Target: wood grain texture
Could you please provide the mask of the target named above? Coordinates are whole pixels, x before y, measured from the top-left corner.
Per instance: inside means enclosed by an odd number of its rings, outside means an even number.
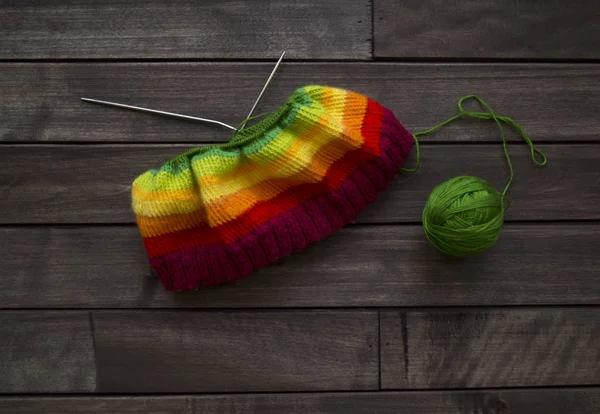
[[[0,223],[135,223],[131,205],[131,184],[136,177],[151,168],[158,168],[169,159],[190,148],[182,145],[124,146],[115,145],[69,146],[32,146],[13,145],[3,147],[0,156],[0,212]],[[600,219],[600,146],[584,144],[580,145],[539,146],[550,159],[544,168],[533,165],[526,145],[510,146],[510,152],[516,172],[516,178],[509,193],[511,205],[505,216],[507,221],[524,220],[555,220]],[[395,223],[420,221],[423,208],[431,191],[435,186],[452,177],[465,174],[481,177],[501,190],[509,179],[502,146],[498,145],[468,145],[456,146],[434,145],[423,146],[421,168],[418,173],[401,173],[379,197],[356,218],[356,223]],[[413,150],[406,165],[411,167],[415,163]]]
[[[408,358],[409,356],[407,347],[408,343],[405,339],[408,335],[406,313],[387,311],[379,311],[380,348],[380,389],[400,388],[409,388],[408,375],[407,376],[409,363]]]
[[[146,0],[133,3],[120,0],[93,2],[78,0],[64,0],[43,5],[33,0],[21,1],[8,0],[0,3],[0,59],[99,59],[144,58],[163,59],[186,58],[273,58],[285,50],[290,58],[367,59],[371,57],[372,24],[370,3],[366,0],[349,2],[342,0],[323,2],[309,0],[300,2],[289,0],[262,1],[258,0],[195,1],[181,0],[167,2],[159,0]]]
[[[388,311],[397,318],[406,318],[405,344],[383,345],[381,351],[381,364],[391,368],[400,360],[406,359],[404,380],[398,369],[395,377],[402,379],[396,384],[391,376],[383,385],[387,388],[403,387],[406,382],[410,388],[443,388],[529,386],[595,385],[600,383],[600,367],[597,362],[600,358],[600,310],[596,308],[543,308],[537,309],[475,310],[453,310],[421,312]],[[398,349],[404,349],[407,355],[398,354]],[[388,324],[388,328],[397,329],[394,325]]]
[[[452,260],[437,252],[426,240],[421,226],[395,226],[349,227],[279,263],[234,283],[187,293],[166,292],[157,277],[152,277],[137,229],[126,227],[0,228],[0,306],[7,308],[186,308],[394,306],[540,305],[600,304],[600,226],[596,224],[510,225],[505,226],[498,244],[484,253],[465,260]]]
[[[96,378],[93,343],[88,313],[82,312],[20,311],[22,312],[6,311],[0,313],[0,393],[30,393],[89,392],[94,391]]]
[[[466,0],[459,3],[440,0],[402,0],[374,0],[374,53],[376,57],[467,58],[575,59],[600,59],[597,40],[600,36],[600,28],[597,23],[600,16],[600,9],[596,0],[580,0],[573,4],[555,0],[531,0],[527,1],[509,0]]]
[[[16,414],[37,414],[42,412],[48,414],[134,413],[155,414],[163,413],[182,414],[242,413],[249,414],[373,414],[523,414],[596,414],[600,409],[600,390],[596,388],[576,388],[564,389],[552,389],[460,391],[392,392],[273,394],[142,397],[0,397],[0,411]]]
[[[230,131],[219,126],[190,122],[81,102],[79,97],[89,97],[215,119],[237,126],[252,106],[272,68],[273,63],[1,63],[0,68],[1,112],[0,141],[19,142],[167,142],[205,142],[226,141],[231,138]],[[456,102],[462,95],[477,93],[500,114],[512,117],[523,126],[535,141],[600,141],[600,65],[580,64],[481,64],[291,63],[284,60],[255,113],[270,111],[280,106],[295,89],[310,84],[322,84],[354,90],[372,97],[391,109],[410,131],[427,129],[456,113]],[[499,142],[500,136],[493,121],[460,121],[424,138],[424,142]],[[517,134],[508,130],[510,140],[517,140]]]
[[[168,396],[164,397],[146,396],[111,397],[65,397],[56,396],[52,397],[0,397],[0,412],[15,414],[89,414],[93,413],[102,414],[113,413],[126,414],[197,414],[192,409],[192,398],[183,396]]]
[[[318,390],[372,390],[378,387],[378,355],[377,312],[358,311],[291,311],[203,312],[93,312],[95,335],[97,370],[97,392],[116,393],[185,392],[303,391]]]

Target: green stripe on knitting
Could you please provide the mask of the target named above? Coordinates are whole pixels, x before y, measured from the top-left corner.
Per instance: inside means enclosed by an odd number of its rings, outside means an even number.
[[[260,146],[259,151],[252,152],[252,148],[242,148],[228,152],[238,155],[234,157],[223,157],[219,156],[207,157],[195,157],[191,166],[194,172],[189,168],[183,169],[177,174],[172,174],[166,171],[162,171],[155,175],[152,187],[156,189],[167,186],[171,189],[193,188],[193,182],[188,182],[188,185],[181,185],[183,182],[179,180],[180,185],[175,185],[174,178],[184,175],[191,179],[192,174],[198,179],[199,175],[204,176],[210,175],[215,176],[226,174],[240,167],[240,160],[245,158],[252,163],[264,165],[272,164],[282,157],[286,156],[297,141],[299,135],[309,130],[314,126],[316,122],[315,118],[322,114],[312,111],[309,116],[300,116],[295,123],[296,127],[284,128],[280,131],[276,130],[272,133],[277,134],[276,139],[264,138],[270,141],[267,146]],[[300,111],[306,111],[302,107]],[[221,152],[221,150],[214,150]]]
[[[295,109],[297,115],[293,123],[282,128],[278,128],[271,134],[266,135],[262,138],[252,142],[248,146],[243,149],[243,153],[255,160],[256,158],[252,155],[261,155],[263,152],[277,154],[275,156],[270,157],[272,162],[287,152],[293,143],[303,134],[310,130],[318,121],[325,111],[320,108],[311,109],[311,117],[306,116],[302,116],[302,113],[307,111],[306,107],[300,107]]]
[[[215,157],[215,162],[225,158],[239,158],[241,154],[237,149],[245,143],[251,143],[244,147],[244,154],[249,155],[259,151],[278,137],[283,130],[290,127],[296,121],[299,109],[309,103],[317,103],[306,94],[303,88],[297,90],[287,102],[272,116],[250,127],[241,131],[230,142],[191,149],[165,163],[159,170],[155,169],[148,171],[154,176],[160,173],[166,173],[172,175],[177,175],[190,168],[190,164],[204,158]],[[282,125],[283,129],[279,126],[272,129],[273,125]],[[310,127],[314,122],[305,124]],[[277,151],[280,155],[282,151]]]
[[[277,139],[282,132],[287,129],[291,129],[295,123],[297,123],[300,109],[310,106],[310,110],[316,110],[322,106],[314,100],[306,93],[305,88],[301,88],[296,90],[292,96],[288,101],[290,107],[289,112],[273,125],[263,125],[266,120],[243,130],[236,134],[235,140],[247,143],[243,148],[244,155],[250,155],[260,151],[274,140]],[[315,122],[307,122],[305,127],[311,127]]]
[[[257,164],[268,165],[286,154],[299,136],[307,131],[324,119],[330,119],[330,124],[337,124],[339,119],[327,117],[328,110],[322,105],[321,99],[313,99],[301,89],[296,95],[296,102],[290,106],[290,112],[275,125],[278,125],[261,138],[257,140],[254,132],[248,135],[251,139],[249,145],[231,150],[221,150],[222,146],[214,147],[210,151],[193,156],[191,164],[189,158],[172,160],[172,163],[165,166],[158,172],[154,171],[151,175],[155,178],[150,186],[156,190],[192,189],[200,171],[202,176],[227,174],[240,166],[240,159],[247,158]],[[169,168],[178,161],[177,169]],[[308,102],[313,103],[310,108],[305,107]],[[177,177],[184,173],[187,178]],[[151,191],[145,184],[141,187]],[[176,177],[180,178],[175,182],[171,181]],[[182,185],[185,181],[188,184]],[[141,186],[143,180],[139,182]],[[193,173],[190,168],[194,169]],[[195,180],[192,176],[196,176]]]
[[[227,148],[218,144],[211,146],[196,148],[167,162],[158,170],[154,170],[152,174],[155,176],[159,174],[165,174],[172,177],[180,174],[193,167],[193,164],[201,162],[210,162],[216,165],[222,165],[226,171],[228,162],[235,162],[232,167],[239,166],[239,160],[242,156],[255,151],[248,151],[248,147],[234,148],[236,147]],[[280,128],[276,127],[268,131],[266,135],[262,135],[258,146],[254,146],[255,150],[259,151],[278,137],[284,131]],[[279,121],[286,124],[293,123],[296,117],[298,110],[297,108],[291,108],[287,115]]]
[[[272,130],[262,137],[252,141],[249,145],[244,148],[244,153],[249,155],[260,151],[275,139],[286,129],[291,129],[294,123],[298,121],[298,117],[300,109],[308,105],[311,109],[317,110],[321,105],[317,106],[317,102],[311,99],[303,88],[296,91],[293,96],[294,103],[292,105],[289,117],[284,117],[277,127]],[[306,122],[307,129],[313,126],[315,122]],[[250,129],[255,126],[248,128]]]

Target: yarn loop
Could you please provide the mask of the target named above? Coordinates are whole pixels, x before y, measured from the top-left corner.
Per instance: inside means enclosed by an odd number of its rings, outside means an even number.
[[[510,170],[510,177],[503,191],[499,192],[489,183],[481,178],[470,176],[458,176],[436,186],[431,193],[422,214],[422,219],[425,233],[430,243],[445,254],[456,257],[467,257],[484,251],[496,243],[502,230],[505,212],[508,207],[506,195],[514,179],[514,169],[509,156],[503,123],[514,127],[530,147],[532,160],[538,167],[547,164],[547,158],[533,143],[523,129],[513,119],[503,116],[497,116],[493,111],[482,99],[475,95],[468,95],[458,101],[458,114],[427,130],[414,133],[417,153],[417,163],[415,168],[402,170],[412,172],[418,171],[420,164],[420,152],[417,137],[429,134],[446,125],[462,117],[494,120],[499,127],[503,142],[504,153]],[[477,101],[488,112],[476,112],[464,110],[463,103],[470,99]]]

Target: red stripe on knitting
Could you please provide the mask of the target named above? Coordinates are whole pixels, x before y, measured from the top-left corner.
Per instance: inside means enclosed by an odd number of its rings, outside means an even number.
[[[369,98],[368,101],[366,113],[361,128],[361,133],[364,139],[364,146],[371,152],[378,156],[380,155],[380,147],[379,143],[381,138],[381,132],[383,121],[385,117],[385,108],[377,102]]]
[[[150,258],[154,258],[182,248],[211,244],[219,241],[229,243],[237,239],[271,218],[296,206],[306,200],[324,192],[330,191],[339,187],[341,181],[353,171],[376,156],[363,150],[353,150],[346,153],[342,158],[331,165],[322,181],[318,183],[308,183],[295,186],[268,200],[259,202],[235,220],[216,227],[210,227],[206,225],[180,231],[147,238],[143,239]]]

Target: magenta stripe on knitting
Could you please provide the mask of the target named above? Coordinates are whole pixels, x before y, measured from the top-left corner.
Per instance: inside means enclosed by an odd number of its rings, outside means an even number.
[[[318,195],[293,208],[270,219],[239,239],[227,245],[219,244],[184,248],[149,261],[168,290],[180,291],[229,282],[245,277],[254,271],[265,267],[290,254],[324,238],[337,231],[353,219],[387,187],[389,183],[397,174],[414,143],[413,137],[397,120],[391,112],[386,108],[380,143],[381,155],[352,172],[341,182],[337,191]]]

